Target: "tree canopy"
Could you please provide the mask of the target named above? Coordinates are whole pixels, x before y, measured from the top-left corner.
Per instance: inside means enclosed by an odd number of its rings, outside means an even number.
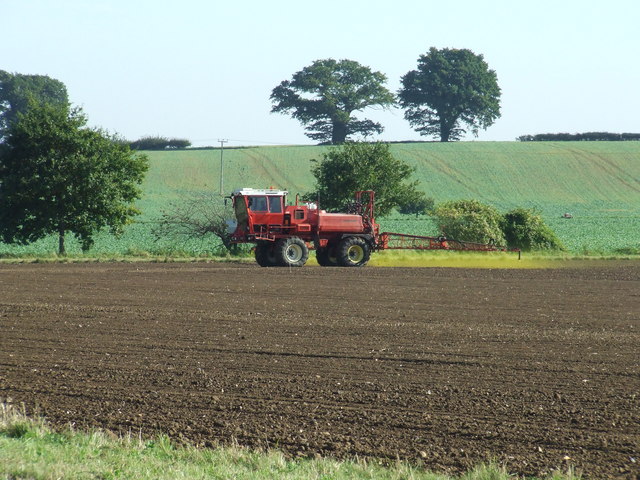
[[[359,120],[352,114],[371,106],[386,107],[394,104],[394,96],[384,85],[387,79],[383,73],[373,71],[369,68],[351,60],[343,60],[325,59],[316,61],[294,74],[291,80],[285,80],[274,88],[270,97],[273,103],[272,112],[289,114],[303,124],[309,138],[325,143],[339,144],[344,142],[353,135],[361,135],[366,136],[383,131],[383,127],[378,123],[368,119]]]
[[[0,70],[0,140],[2,140],[9,125],[16,120],[18,114],[26,111],[31,101],[38,103],[44,102],[64,105],[68,105],[68,96],[66,88],[62,82],[44,75],[35,75],[13,74]]]
[[[500,116],[500,92],[495,71],[489,69],[482,55],[477,55],[467,49],[437,49],[432,47],[427,54],[419,56],[417,69],[410,71],[402,77],[402,87],[398,93],[400,105],[406,109],[405,118],[421,135],[432,136],[439,136],[440,141],[458,140],[466,133],[465,124],[476,137],[480,128],[485,129],[494,123]]]
[[[7,243],[30,243],[51,234],[58,234],[60,255],[65,253],[65,234],[72,233],[80,240],[83,250],[91,248],[94,233],[107,226],[117,235],[138,211],[131,203],[141,195],[139,186],[148,167],[146,156],[132,153],[128,146],[116,141],[99,130],[86,127],[87,119],[80,109],[74,109],[54,103],[32,103],[9,125],[5,141],[0,151],[0,238]]]
[[[404,205],[401,205],[398,209],[399,213],[406,215],[414,215],[417,217],[420,215],[428,215],[432,214],[435,207],[435,200],[430,197],[422,197]]]
[[[382,143],[347,142],[343,145],[331,148],[324,154],[321,161],[313,160],[317,164],[312,167],[312,172],[316,180],[316,190],[305,197],[310,200],[319,199],[321,208],[336,211],[343,210],[346,204],[353,200],[356,191],[373,190],[376,196],[376,212],[380,217],[390,213],[393,208],[415,202],[423,198],[424,194],[416,189],[418,181],[411,182],[407,181],[413,172],[412,168],[404,162],[392,156],[388,144]]]

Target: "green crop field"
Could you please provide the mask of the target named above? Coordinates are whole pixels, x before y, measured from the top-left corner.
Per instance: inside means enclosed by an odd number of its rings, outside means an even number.
[[[640,248],[640,142],[460,142],[456,143],[400,143],[391,145],[392,153],[416,168],[415,177],[424,191],[438,202],[455,199],[476,199],[493,205],[504,211],[516,207],[537,208],[572,253],[609,253]],[[141,254],[162,255],[176,253],[195,255],[214,254],[219,251],[215,240],[180,242],[167,239],[155,241],[150,230],[165,208],[194,192],[218,192],[220,183],[220,149],[148,152],[151,166],[143,186],[144,196],[137,204],[143,213],[119,240],[104,232],[97,236],[93,254]],[[313,146],[227,148],[223,151],[225,193],[240,187],[262,188],[271,186],[288,189],[292,194],[308,192],[314,185],[310,170],[312,158],[319,159],[327,147]],[[436,225],[429,219],[395,214],[381,221],[383,230],[418,234],[437,235]],[[57,243],[54,237],[26,246],[0,245],[0,256],[42,255],[55,252]],[[70,241],[69,252],[79,252],[79,246]],[[562,218],[563,213],[572,213],[573,219]]]

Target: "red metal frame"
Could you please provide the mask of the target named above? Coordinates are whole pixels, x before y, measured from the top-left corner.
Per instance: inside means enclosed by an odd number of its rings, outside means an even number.
[[[378,250],[399,250],[403,249],[420,250],[442,250],[465,251],[480,251],[487,252],[492,251],[513,252],[517,252],[520,258],[521,249],[508,249],[491,243],[486,244],[471,242],[466,242],[449,239],[443,236],[436,237],[412,235],[388,232],[384,232],[379,235],[377,246]]]

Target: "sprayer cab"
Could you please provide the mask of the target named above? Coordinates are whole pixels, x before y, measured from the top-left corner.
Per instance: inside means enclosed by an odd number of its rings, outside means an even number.
[[[297,196],[294,205],[286,205],[288,192],[283,190],[267,189],[245,189],[232,192],[233,206],[237,224],[232,236],[234,242],[275,241],[283,237],[298,236],[304,240],[310,242],[337,234],[345,234],[349,233],[364,234],[371,225],[364,217],[360,211],[351,213],[329,213],[318,208],[317,204],[310,202],[300,202]]]
[[[231,196],[237,225],[232,237],[233,241],[238,243],[251,242],[283,230],[285,216],[284,211],[288,192],[283,190],[269,189],[252,189],[246,188],[232,192]]]

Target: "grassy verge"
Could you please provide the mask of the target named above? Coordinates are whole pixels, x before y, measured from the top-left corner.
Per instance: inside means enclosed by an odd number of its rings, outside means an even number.
[[[237,447],[210,449],[176,446],[165,435],[150,440],[133,436],[119,437],[109,432],[95,431],[88,433],[78,432],[71,429],[55,433],[42,419],[30,419],[10,404],[0,404],[0,479],[102,479],[240,479],[376,479],[451,480],[455,478],[470,480],[499,480],[513,478],[502,467],[495,465],[479,466],[461,477],[450,477],[428,472],[402,461],[387,467],[363,460],[339,461],[328,459],[307,459],[289,460],[277,451],[257,452]],[[571,472],[558,473],[546,478],[558,480],[570,480],[580,478]]]
[[[392,250],[372,253],[370,267],[439,267],[462,268],[517,269],[553,268],[585,266],[610,265],[616,261],[635,262],[640,261],[640,256],[637,252],[587,255],[564,253],[523,252],[519,260],[517,253],[489,252],[483,253],[469,252]],[[156,255],[141,251],[134,254],[108,254],[96,255],[72,254],[61,256],[55,254],[43,255],[0,255],[0,264],[45,263],[130,263],[142,262],[163,263],[256,263],[251,252],[241,256],[223,256],[205,255],[195,256],[184,254]],[[315,253],[311,250],[307,266],[316,266]]]
[[[586,255],[538,252],[522,252],[521,256],[513,252],[465,252],[435,251],[425,252],[404,250],[377,252],[371,258],[369,265],[379,267],[437,267],[460,268],[513,269],[530,269],[609,265],[615,262],[640,261],[640,255],[634,254],[604,254]]]

